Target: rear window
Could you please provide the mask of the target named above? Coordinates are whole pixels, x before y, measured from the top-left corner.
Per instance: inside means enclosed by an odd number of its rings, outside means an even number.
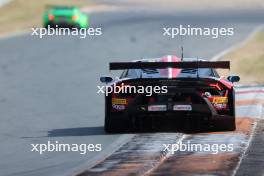
[[[149,78],[164,78],[168,77],[168,73],[169,69],[130,69],[124,71],[121,77],[138,78],[136,77]],[[197,77],[198,74],[200,78],[201,77],[220,77],[214,69],[206,68],[200,68],[198,69],[181,69],[181,71],[177,76],[177,77],[182,78],[193,78]]]

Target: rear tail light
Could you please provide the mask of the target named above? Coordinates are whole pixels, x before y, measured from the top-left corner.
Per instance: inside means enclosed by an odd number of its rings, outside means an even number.
[[[48,19],[52,21],[53,19],[54,21],[54,15],[50,14],[48,14]]]
[[[73,19],[74,21],[78,20],[78,16],[77,15],[73,15],[72,17],[72,21]]]
[[[192,98],[189,96],[187,97],[186,98],[186,102],[191,103],[192,102]]]
[[[210,87],[214,87],[218,89],[218,90],[222,90],[222,86],[220,84],[216,83],[210,83],[209,85]]]

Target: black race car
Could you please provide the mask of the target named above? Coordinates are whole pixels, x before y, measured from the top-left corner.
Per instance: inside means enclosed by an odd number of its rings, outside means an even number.
[[[101,82],[106,83],[105,90],[105,132],[112,132],[143,131],[178,130],[206,130],[210,129],[221,130],[236,130],[235,119],[235,97],[233,83],[239,81],[239,76],[220,77],[215,69],[218,68],[230,69],[230,63],[227,61],[219,61],[215,62],[198,59],[188,58],[180,58],[170,55],[162,58],[137,60],[132,62],[122,62],[110,63],[110,70],[124,70],[118,79],[114,80],[110,77],[100,77]]]

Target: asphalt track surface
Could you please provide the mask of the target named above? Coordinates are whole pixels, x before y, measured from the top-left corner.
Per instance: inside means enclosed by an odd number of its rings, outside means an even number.
[[[1,93],[0,100],[1,121],[0,126],[0,175],[64,175],[79,167],[87,165],[93,161],[95,157],[101,153],[113,150],[121,143],[129,139],[132,135],[106,135],[103,130],[104,112],[103,95],[97,94],[97,85],[101,85],[98,80],[100,75],[108,74],[108,61],[122,61],[146,57],[158,57],[169,54],[180,55],[180,46],[184,44],[185,57],[197,56],[210,59],[216,54],[242,40],[257,26],[263,23],[263,12],[254,11],[248,12],[206,12],[178,13],[174,11],[163,12],[159,11],[128,11],[105,12],[93,14],[91,18],[92,27],[102,27],[103,35],[84,39],[80,39],[76,37],[48,37],[41,39],[27,34],[9,38],[0,39],[0,89]],[[201,27],[234,27],[235,35],[231,37],[222,37],[215,39],[208,37],[184,37],[183,43],[180,38],[171,39],[162,35],[162,28],[178,26],[180,24]],[[47,143],[48,140],[63,143],[83,143],[102,144],[103,152],[90,152],[85,155],[81,155],[77,152],[55,152],[40,154],[31,151],[31,143]]]

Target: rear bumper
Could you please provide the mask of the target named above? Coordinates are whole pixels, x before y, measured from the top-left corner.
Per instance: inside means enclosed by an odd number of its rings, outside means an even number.
[[[49,22],[45,24],[45,27],[50,26],[52,28],[57,28],[55,27],[62,28],[80,28],[80,27],[79,23],[77,23],[72,21],[66,22],[68,21],[60,21],[62,22],[58,21],[60,22]]]
[[[228,118],[234,116],[232,116],[228,114],[223,115],[218,113],[211,102],[206,98],[205,97],[201,97],[202,100],[201,103],[195,103],[173,102],[173,101],[162,103],[157,102],[154,104],[149,104],[143,105],[141,104],[136,100],[125,110],[125,114],[127,114],[130,116],[151,116],[155,117],[156,116],[160,116],[164,117],[164,116],[177,118],[196,117],[202,117],[210,119]],[[166,106],[165,111],[150,111],[149,112],[148,107],[152,105],[161,105]],[[184,106],[186,105],[191,107],[191,109],[187,110],[174,110],[173,106],[177,105]]]
[[[128,118],[134,118],[132,117],[144,119],[145,118],[150,118],[166,120],[167,119],[177,120],[192,119],[198,119],[208,121],[216,122],[224,120],[222,121],[224,121],[232,119],[235,119],[235,117],[230,115],[211,114],[207,113],[197,112],[174,112],[170,111],[156,112],[148,112],[139,111],[131,113],[125,112],[118,112],[112,113],[111,117],[115,118],[119,118],[121,120],[127,117]]]
[[[208,116],[203,114],[188,115],[176,113],[170,113],[166,112],[164,113],[146,113],[138,114],[135,116],[126,116],[126,114],[116,114],[110,117],[112,122],[117,122],[118,126],[115,127],[123,131],[160,131],[164,132],[168,131],[191,131],[189,132],[198,131],[216,131],[235,130],[235,119],[233,116],[223,115]]]
[[[189,116],[188,115],[202,114],[206,114],[208,115],[212,114],[212,111],[207,105],[203,104],[192,104],[190,105],[192,109],[191,111],[179,111],[173,110],[173,106],[177,104],[166,104],[166,111],[148,111],[148,107],[152,105],[143,105],[133,106],[129,107],[127,111],[130,113],[128,114],[167,114],[165,113],[172,114],[177,115],[177,114]],[[214,113],[216,113],[215,111]]]
[[[181,130],[185,131],[194,130],[218,130],[216,131],[228,129],[235,130],[235,117],[230,115],[222,115],[217,113],[210,105],[204,104],[192,104],[192,111],[175,111],[171,110],[165,111],[151,111],[151,112],[147,110],[147,106],[132,106],[125,111],[121,112],[111,112],[111,120],[117,121],[122,124],[122,128],[129,129],[141,130],[152,129],[156,129],[164,131],[169,130],[169,131],[174,130]]]

